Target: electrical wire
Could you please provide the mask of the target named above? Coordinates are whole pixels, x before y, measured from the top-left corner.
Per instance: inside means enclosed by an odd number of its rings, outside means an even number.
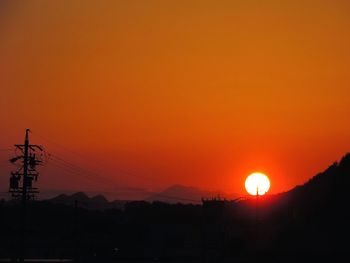
[[[60,164],[64,163],[63,168],[68,168],[68,172],[72,172],[73,171],[76,175],[85,177],[86,178],[95,180],[98,182],[97,178],[89,176],[85,176],[87,175],[81,173],[88,170],[85,169],[80,167],[76,165],[66,161],[62,158],[60,158],[56,155],[52,154],[50,155],[53,156],[61,162]],[[190,202],[201,203],[201,200],[197,200],[180,197],[165,195],[157,192],[145,191],[143,192],[146,194],[150,194],[164,198],[169,199],[181,201],[186,201]],[[106,180],[107,179],[107,186],[111,186],[108,183],[112,181],[111,179],[104,177],[102,177],[102,178]],[[120,189],[124,191],[135,192],[135,190],[134,190],[130,189]],[[88,171],[90,173],[93,175],[97,175],[100,179],[101,177],[101,176],[92,171],[92,173]],[[111,193],[119,193],[116,191],[111,191]],[[140,190],[136,190],[136,191],[139,191]]]
[[[89,179],[91,179],[95,182],[98,182],[103,184],[102,182],[98,181],[96,177],[87,176],[78,171],[74,170],[69,166],[61,163],[54,160],[54,163],[50,163],[57,167],[63,169],[70,174],[72,174]],[[192,202],[197,203],[201,203],[201,201],[199,200],[192,199],[180,197],[172,196],[159,193],[150,191],[143,191],[143,193],[148,194],[150,194],[164,198],[174,200]],[[139,190],[138,190],[126,188],[124,189],[119,189],[121,190],[130,192],[141,191]],[[118,193],[118,191],[110,191],[109,189],[109,193]],[[110,187],[110,183],[106,182],[108,183],[105,185]]]
[[[53,161],[49,163],[55,166],[64,170],[70,174],[86,178],[87,179],[91,180],[98,183],[102,183],[106,185],[111,186],[111,183],[115,184],[115,182],[114,181],[110,179],[106,180],[108,178],[103,178],[105,180],[100,180],[101,178],[96,178],[96,176],[92,176],[91,174],[88,174],[70,167],[70,166],[65,165],[64,163],[58,162],[55,160],[51,160]]]
[[[3,151],[11,151],[14,149],[12,148],[0,148],[1,153]]]
[[[78,165],[66,160],[60,156],[54,153],[50,152],[44,151],[45,158],[47,164],[50,164],[60,169],[68,174],[76,176],[83,177],[91,181],[110,187],[111,184],[117,184],[113,179],[103,176],[99,173],[90,169],[82,167]],[[180,197],[167,195],[158,192],[148,191],[142,191],[147,194],[164,198],[173,200],[190,202],[195,203],[201,203],[201,200],[198,200]],[[35,132],[34,134],[46,141],[56,145],[60,147],[66,151],[71,153],[77,156],[86,161],[86,158],[82,155],[58,143],[53,140],[46,137]],[[124,174],[131,176],[140,178],[150,180],[151,178],[132,173],[123,169],[117,168],[117,170]],[[131,192],[140,191],[134,189],[127,188],[123,189],[118,189],[121,190]],[[118,193],[118,191],[108,191],[111,193]]]
[[[77,174],[88,176],[96,180],[100,180],[101,179],[107,182],[109,183],[107,184],[114,183],[112,184],[116,183],[113,179],[103,176],[100,174],[96,172],[89,169],[83,168],[79,166],[67,161],[62,158],[61,158],[54,154],[51,154],[51,160],[52,160],[67,168],[71,171]]]
[[[66,147],[55,141],[35,132],[34,134],[41,138],[42,139],[48,142],[50,142],[58,146],[62,149],[69,153],[73,154],[78,157],[85,162],[86,162],[86,157],[81,154]],[[130,172],[130,171],[117,167],[114,167],[114,169],[125,175],[131,176],[137,178],[145,180],[152,180],[155,179],[148,176],[138,174]],[[94,163],[100,164],[100,166],[104,166],[102,164],[95,160],[94,159]]]

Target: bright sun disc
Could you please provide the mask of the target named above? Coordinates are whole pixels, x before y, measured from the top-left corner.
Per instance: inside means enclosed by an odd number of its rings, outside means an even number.
[[[270,186],[270,182],[268,178],[265,174],[256,172],[257,173],[253,173],[248,176],[245,182],[245,187],[247,191],[250,195],[263,195],[269,190]]]

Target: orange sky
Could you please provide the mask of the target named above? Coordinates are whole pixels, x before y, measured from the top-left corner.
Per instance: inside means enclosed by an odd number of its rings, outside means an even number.
[[[265,171],[271,178],[271,194],[283,191],[302,183],[338,159],[350,149],[350,73],[350,4],[347,0],[318,1],[252,1],[213,0],[183,1],[178,0],[72,1],[11,1],[0,4],[0,117],[1,129],[0,148],[7,148],[23,139],[25,127],[31,127],[33,143],[45,144],[48,151],[56,153],[74,163],[96,170],[115,181],[116,187],[135,187],[157,190],[176,183],[225,192],[244,193],[244,179],[252,171]],[[106,186],[62,173],[49,165],[42,170],[40,188],[89,188],[98,190]],[[2,189],[6,189],[9,167],[0,165]],[[87,158],[78,158],[57,145],[61,145]],[[44,141],[37,134],[45,136],[59,144]],[[0,156],[4,161],[9,156],[0,151]],[[121,169],[132,172],[135,176],[124,174]]]

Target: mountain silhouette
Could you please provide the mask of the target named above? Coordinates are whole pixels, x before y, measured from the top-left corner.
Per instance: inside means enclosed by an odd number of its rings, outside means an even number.
[[[184,186],[180,185],[173,185],[158,193],[153,193],[144,201],[151,202],[158,201],[171,204],[176,203],[188,204],[191,203],[197,204],[201,203],[202,198],[210,198],[217,197],[229,199],[231,198],[234,199],[238,195],[228,195],[223,192],[217,191],[207,191],[201,190],[195,187]],[[100,194],[90,197],[86,193],[82,192],[77,192],[70,195],[68,194],[61,194],[57,196],[47,200],[52,203],[74,206],[76,200],[79,207],[92,210],[97,209],[95,210],[113,209],[111,208],[123,209],[125,204],[133,200],[118,200],[108,201],[104,195]]]
[[[328,255],[339,253],[345,253],[347,244],[342,241],[347,239],[350,233],[348,209],[350,200],[349,192],[350,180],[350,154],[346,154],[340,162],[336,162],[330,166],[324,171],[316,175],[304,184],[296,187],[287,192],[260,198],[258,206],[258,215],[257,214],[254,200],[248,200],[238,203],[237,210],[240,216],[246,220],[253,220],[258,216],[260,224],[261,249],[266,251],[270,249],[272,254],[276,253],[289,254]]]
[[[49,200],[28,202],[28,228],[32,231],[28,237],[28,252],[39,258],[73,257],[77,239],[79,243],[79,252],[83,262],[110,262],[114,261],[129,262],[152,262],[156,259],[165,259],[158,262],[311,262],[325,260],[329,262],[340,262],[341,257],[347,256],[350,231],[348,210],[350,198],[348,192],[350,180],[350,155],[346,154],[340,161],[333,164],[323,172],[319,173],[303,184],[283,193],[230,201],[223,198],[209,198],[218,195],[213,192],[202,191],[194,187],[175,185],[153,196],[153,201],[118,201],[110,202],[102,195],[89,196],[81,191],[71,195],[63,194]],[[0,208],[3,214],[0,230],[3,237],[0,241],[0,254],[5,258],[10,258],[17,253],[16,245],[20,237],[20,201],[2,202]],[[207,196],[202,205],[178,203],[190,199],[200,199]],[[160,198],[169,198],[164,202],[154,201]],[[78,209],[74,209],[75,200],[78,204]]]
[[[57,204],[61,204],[70,206],[74,206],[76,201],[78,206],[78,207],[83,208],[90,210],[94,210],[117,209],[122,209],[127,201],[119,200],[115,200],[111,202],[110,202],[102,195],[97,195],[90,198],[88,195],[83,192],[78,192],[71,195],[63,194],[57,196],[51,199],[49,199],[46,201]]]

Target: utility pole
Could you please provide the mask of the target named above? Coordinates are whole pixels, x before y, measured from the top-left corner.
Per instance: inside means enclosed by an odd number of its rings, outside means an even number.
[[[35,198],[35,194],[39,193],[38,188],[35,188],[31,185],[33,184],[33,180],[37,181],[39,174],[36,170],[36,166],[42,164],[42,160],[37,157],[37,152],[42,153],[43,149],[41,146],[32,144],[29,143],[29,134],[30,130],[26,128],[24,144],[18,144],[14,145],[16,149],[20,151],[17,156],[9,160],[12,164],[16,165],[18,169],[14,172],[11,172],[9,191],[14,199],[21,199],[21,225],[20,229],[21,231],[20,254],[20,262],[24,262],[25,254],[26,233],[27,213],[27,200],[33,199]],[[18,164],[18,160],[22,160],[22,163]],[[22,179],[22,187],[19,185]]]

